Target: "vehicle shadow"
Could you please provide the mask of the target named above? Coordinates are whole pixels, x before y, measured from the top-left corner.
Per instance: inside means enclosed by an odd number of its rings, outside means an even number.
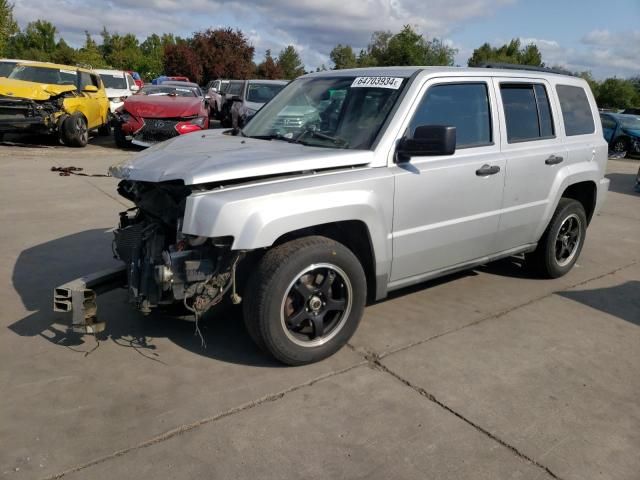
[[[66,149],[71,148],[62,144],[56,135],[30,134],[5,134],[0,144],[1,145],[30,148],[55,148]],[[107,136],[102,136],[91,134],[89,140],[89,145],[105,148],[114,149],[120,149],[116,146],[113,135]]]
[[[53,288],[74,279],[118,264],[111,256],[111,233],[105,229],[94,229],[70,235],[26,249],[18,257],[13,268],[12,279],[13,285],[25,308],[33,313],[7,327],[15,334],[28,337],[39,336],[57,346],[89,354],[97,344],[92,336],[75,334],[68,331],[71,319],[69,314],[52,312],[52,296]],[[216,311],[206,316],[198,323],[206,347],[195,333],[195,323],[177,319],[168,314],[158,312],[147,317],[137,313],[126,301],[126,291],[117,290],[100,297],[98,301],[98,317],[106,321],[106,330],[96,337],[101,341],[110,341],[122,347],[132,348],[144,357],[164,362],[153,339],[166,338],[179,346],[199,355],[226,362],[257,366],[274,367],[281,365],[260,351],[253,343],[246,332],[238,309],[223,305]]]
[[[640,193],[634,190],[634,188],[636,181],[636,174],[634,173],[627,174],[619,173],[610,173],[605,176],[610,179],[610,191],[618,193],[630,195],[640,197]]]
[[[636,325],[640,326],[640,281],[627,281],[619,285],[604,288],[587,290],[576,290],[557,292],[559,296],[570,299],[588,306]]]

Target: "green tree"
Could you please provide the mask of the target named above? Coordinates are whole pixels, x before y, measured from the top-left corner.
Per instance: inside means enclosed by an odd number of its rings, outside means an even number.
[[[19,31],[17,23],[13,16],[14,5],[5,0],[0,0],[0,56],[4,56],[9,39]]]
[[[489,43],[485,43],[473,51],[472,57],[468,61],[469,67],[476,67],[486,63],[500,63],[524,65],[537,66],[543,67],[542,56],[537,46],[533,43],[522,47],[519,39],[512,39],[510,42],[499,47],[492,47]]]
[[[280,52],[277,61],[278,66],[282,69],[283,75],[285,79],[293,79],[305,73],[304,65],[299,55],[294,46],[290,45]]]
[[[281,79],[284,75],[282,70],[280,66],[276,62],[273,58],[270,50],[267,50],[265,56],[265,60],[256,66],[256,75],[258,78],[269,79]]]
[[[85,44],[77,52],[76,59],[78,63],[96,68],[101,68],[108,67],[97,44],[92,38],[89,32],[85,30]]]
[[[61,38],[58,42],[56,46],[55,50],[52,56],[52,60],[56,63],[69,65],[73,65],[77,62],[76,57],[76,50],[71,47]]]
[[[640,97],[633,84],[630,80],[621,79],[615,78],[608,78],[599,85],[598,92],[596,99],[599,107],[610,108],[625,108],[634,107],[640,104]]]
[[[334,64],[334,69],[341,69],[354,68],[358,66],[357,58],[350,45],[345,45],[339,44],[330,52],[330,58]]]
[[[7,47],[7,53],[16,58],[31,60],[48,61],[52,60],[53,55],[56,48],[56,27],[50,22],[42,20],[37,20],[28,24],[24,31],[20,32],[9,39],[9,43]]]
[[[361,51],[357,60],[358,66],[428,65],[453,65],[455,55],[457,50],[445,44],[440,40],[436,38],[428,40],[413,30],[410,25],[405,25],[401,31],[396,34],[386,31],[378,31],[373,33],[371,41],[366,51]]]

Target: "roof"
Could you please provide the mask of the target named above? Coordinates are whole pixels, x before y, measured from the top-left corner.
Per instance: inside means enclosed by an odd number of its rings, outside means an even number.
[[[630,118],[639,119],[640,115],[611,112],[600,112],[600,115],[607,115],[619,120],[621,119]]]
[[[108,74],[112,75],[114,74],[118,74],[124,77],[125,73],[126,72],[122,70],[110,69],[96,69],[92,70],[96,73],[101,74]]]
[[[87,72],[92,72],[93,70],[84,67],[58,64],[47,62],[40,62],[27,60],[26,62],[24,60],[17,63],[22,64],[27,64],[30,66],[34,66],[43,68],[60,69],[80,71]]]
[[[405,78],[409,78],[415,73],[423,71],[431,73],[445,73],[459,76],[464,75],[468,75],[475,76],[480,75],[484,76],[539,77],[553,76],[554,77],[563,76],[570,77],[556,71],[536,70],[512,68],[495,68],[459,67],[433,66],[393,66],[389,67],[372,67],[338,70],[330,70],[312,73],[305,76],[309,77],[322,76],[384,76]]]
[[[201,87],[197,84],[192,82],[180,81],[170,80],[166,80],[168,81],[162,81],[161,85],[178,86],[194,88],[199,88]]]
[[[247,81],[250,83],[270,84],[277,85],[285,85],[290,82],[288,81],[290,80],[276,80],[256,79],[251,79]]]

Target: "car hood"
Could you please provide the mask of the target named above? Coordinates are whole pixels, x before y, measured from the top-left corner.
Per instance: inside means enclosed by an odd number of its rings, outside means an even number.
[[[288,105],[278,113],[278,117],[302,117],[316,113],[317,109],[311,106],[300,106]]]
[[[125,100],[124,109],[135,116],[149,118],[164,118],[187,117],[199,114],[202,103],[202,99],[198,97],[185,97],[162,95],[132,95]]]
[[[76,90],[76,86],[70,85],[43,84],[13,79],[7,78],[0,78],[0,95],[42,101],[47,100],[62,93]]]
[[[368,164],[373,160],[373,152],[315,147],[311,147],[279,140],[262,140],[226,135],[219,130],[205,133],[198,132],[180,136],[158,144],[142,152],[132,159],[127,160],[111,167],[110,172],[114,177],[139,181],[156,182],[175,180],[183,180],[186,185],[220,182],[247,178],[280,175],[290,173]]]
[[[126,89],[122,89],[106,88],[106,94],[108,98],[116,98],[123,97],[123,96],[127,97],[131,95],[130,91]]]

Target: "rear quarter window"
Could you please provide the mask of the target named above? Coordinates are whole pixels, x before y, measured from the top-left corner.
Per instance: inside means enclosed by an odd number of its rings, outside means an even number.
[[[566,135],[571,136],[590,134],[595,133],[595,124],[589,102],[585,90],[581,87],[566,85],[557,85],[556,90],[560,102]]]

